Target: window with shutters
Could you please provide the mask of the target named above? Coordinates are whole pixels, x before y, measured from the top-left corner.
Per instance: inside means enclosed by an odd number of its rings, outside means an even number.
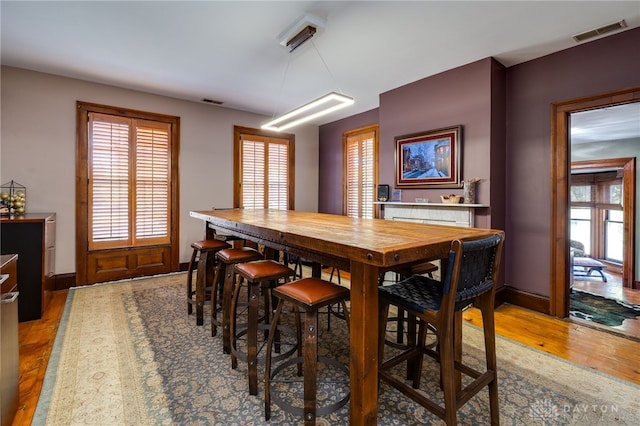
[[[170,160],[170,124],[91,112],[88,117],[89,136],[88,165],[89,224],[89,248],[128,247],[167,243],[169,239],[171,189]]]
[[[170,124],[97,113],[89,113],[89,157],[88,166],[89,224],[89,248],[128,247],[167,243],[169,239],[170,207],[171,196],[170,191],[171,178],[169,165],[171,160],[170,149]]]
[[[235,126],[234,131],[234,155],[235,159],[234,174],[234,206],[247,209],[257,209],[268,208],[284,210],[294,209],[294,135],[290,134],[275,135],[260,130]]]
[[[77,169],[77,238],[76,263],[79,282],[84,283],[172,271],[179,266],[178,225],[178,181],[179,117],[78,102]]]
[[[378,171],[378,125],[348,131],[343,135],[344,153],[344,201],[343,214],[351,217],[374,218],[375,214],[374,204]]]

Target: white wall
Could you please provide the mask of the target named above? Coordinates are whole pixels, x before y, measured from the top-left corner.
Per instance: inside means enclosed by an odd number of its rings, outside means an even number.
[[[15,68],[2,66],[1,81],[0,184],[13,180],[27,187],[27,212],[53,212],[57,213],[56,274],[75,273],[75,194],[76,100],[178,116],[181,120],[180,153],[180,262],[187,262],[190,255],[190,242],[202,238],[204,229],[203,223],[189,217],[189,211],[217,207],[231,207],[233,200],[233,125],[257,128],[270,117],[210,105],[192,102]],[[296,129],[295,160],[295,210],[317,211],[318,189],[318,126],[308,125]]]

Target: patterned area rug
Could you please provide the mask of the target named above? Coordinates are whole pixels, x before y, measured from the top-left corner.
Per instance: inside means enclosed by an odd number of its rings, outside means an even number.
[[[259,425],[264,424],[297,425],[300,419],[272,406],[272,420],[265,422],[261,379],[258,396],[249,396],[244,363],[240,362],[236,371],[230,368],[229,356],[222,353],[220,337],[211,338],[209,326],[197,327],[193,316],[187,316],[184,294],[185,274],[165,276],[71,289],[49,363],[33,425]],[[501,420],[502,424],[606,425],[617,424],[640,425],[640,387],[592,371],[502,338],[497,339]],[[380,392],[378,425],[441,424],[440,420],[384,384]],[[328,353],[337,354],[345,363],[348,358],[347,333],[343,321],[332,318],[330,332],[325,325],[327,316],[323,315],[320,342]],[[459,412],[459,423],[464,424],[488,424],[488,394],[485,390],[469,401]],[[482,364],[482,333],[473,326],[464,326],[464,359],[476,365]],[[439,395],[437,366],[426,360],[423,380],[429,392]],[[323,425],[348,424],[349,407],[348,403],[338,411],[318,420]]]
[[[627,303],[619,300],[607,298],[587,292],[573,289],[570,296],[570,316],[612,327],[622,325],[625,319],[636,319],[640,314],[640,306]]]

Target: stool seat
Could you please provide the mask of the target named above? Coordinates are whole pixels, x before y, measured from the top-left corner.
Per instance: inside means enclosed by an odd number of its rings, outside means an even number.
[[[243,263],[236,263],[235,268],[236,272],[240,274],[249,280],[256,281],[267,281],[293,275],[291,268],[272,260],[260,260],[256,261]]]
[[[218,252],[217,255],[217,259],[227,264],[233,264],[243,262],[248,262],[256,260],[262,259],[262,255],[256,250],[252,248],[248,247],[241,247],[237,248],[226,248]]]
[[[194,241],[191,245],[193,249],[192,255],[187,270],[187,292],[188,314],[192,314],[194,304],[196,307],[196,325],[203,325],[204,321],[204,307],[206,296],[207,288],[212,288],[212,295],[215,290],[214,269],[216,260],[213,254],[221,250],[232,247],[224,241],[212,239]],[[197,273],[195,290],[193,284],[193,271],[197,269]]]
[[[191,247],[197,250],[204,251],[217,251],[231,247],[229,244],[221,240],[211,239],[207,239],[209,240],[204,240],[196,241],[191,244]]]
[[[305,278],[279,286],[273,290],[273,295],[298,304],[307,309],[315,309],[338,302],[349,297],[349,289],[323,280],[318,278]]]

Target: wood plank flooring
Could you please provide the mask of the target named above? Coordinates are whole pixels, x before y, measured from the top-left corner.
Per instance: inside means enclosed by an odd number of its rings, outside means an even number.
[[[511,305],[503,305],[496,310],[495,321],[498,334],[551,354],[636,384],[640,385],[640,344],[635,341],[591,328],[566,320],[561,320]],[[20,352],[20,407],[12,426],[25,426],[31,423],[42,385],[49,357],[64,307],[67,291],[56,291],[42,319],[20,323],[19,328]],[[465,311],[464,318],[467,322],[480,326],[481,322],[479,311],[475,309]]]
[[[19,347],[20,369],[19,389],[20,397],[19,408],[12,425],[30,425],[33,417],[42,386],[47,365],[67,297],[67,290],[54,292],[45,312],[41,319],[19,323]]]

